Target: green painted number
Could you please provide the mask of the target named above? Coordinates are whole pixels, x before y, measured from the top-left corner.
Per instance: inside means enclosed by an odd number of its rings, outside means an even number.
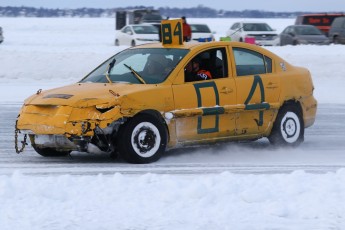
[[[171,28],[171,25],[169,24],[162,24],[162,40],[163,44],[172,44]]]
[[[177,23],[174,30],[174,34],[173,35],[178,37],[179,41],[178,44],[181,45],[182,45],[183,41],[182,37],[183,38],[182,32],[181,23]]]
[[[255,74],[254,79],[249,95],[244,103],[245,105],[245,110],[252,110],[265,109],[269,109],[270,107],[270,105],[269,104],[265,102],[265,94],[262,80],[260,76]],[[256,89],[259,84],[261,100],[259,101],[262,103],[258,104],[248,104],[252,98]],[[259,117],[258,121],[256,118],[256,122],[258,126],[262,126],[263,124],[263,112],[265,111],[260,110],[259,113]]]

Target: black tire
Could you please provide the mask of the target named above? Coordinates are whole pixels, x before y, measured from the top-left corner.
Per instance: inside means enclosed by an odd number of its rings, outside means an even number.
[[[136,46],[136,44],[134,40],[131,42],[131,46]]]
[[[119,46],[120,44],[119,45],[119,40],[117,38],[115,41],[115,46]]]
[[[243,42],[244,41],[242,37],[239,39],[239,42]]]
[[[37,153],[45,157],[63,157],[68,155],[72,151],[57,151],[56,149],[52,148],[40,148],[34,145],[32,145],[32,146]]]
[[[294,105],[284,105],[279,111],[275,122],[274,123],[271,133],[268,138],[271,144],[281,146],[296,146],[304,141],[304,124],[302,116],[302,112],[298,106]]]
[[[119,151],[120,156],[125,160],[130,163],[135,163],[140,164],[145,163],[149,163],[157,161],[165,151],[167,143],[167,132],[166,128],[162,122],[157,118],[153,116],[146,114],[142,114],[132,118],[132,119],[120,129],[120,134],[118,139],[117,144]]]
[[[335,44],[339,44],[340,43],[339,40],[338,36],[335,36],[333,39],[333,43]]]

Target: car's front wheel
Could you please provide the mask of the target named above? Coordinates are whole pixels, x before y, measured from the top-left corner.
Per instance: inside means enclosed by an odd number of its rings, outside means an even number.
[[[119,46],[120,44],[119,45],[119,40],[117,38],[115,41],[115,46]]]
[[[142,114],[132,118],[125,126],[121,128],[119,137],[117,143],[121,157],[128,162],[133,163],[148,163],[157,161],[165,150],[167,142],[167,132],[165,127],[163,123],[157,118],[153,116],[146,114]]]
[[[286,146],[294,146],[298,145],[304,141],[304,124],[303,120],[302,113],[299,107],[295,105],[285,105],[279,111],[275,122],[272,129],[270,136],[268,137],[270,142],[275,145]]]

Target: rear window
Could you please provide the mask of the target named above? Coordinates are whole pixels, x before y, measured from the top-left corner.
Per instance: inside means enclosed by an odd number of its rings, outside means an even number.
[[[345,21],[345,17],[340,17],[335,20],[334,21],[332,24],[333,27],[342,27]]]
[[[197,24],[193,24],[189,25],[191,26],[192,33],[211,33],[211,32],[208,26],[207,25]]]

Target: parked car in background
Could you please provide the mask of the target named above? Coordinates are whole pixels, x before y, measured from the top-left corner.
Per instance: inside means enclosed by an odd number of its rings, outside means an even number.
[[[2,43],[4,38],[3,39],[3,34],[2,27],[0,27],[0,45]]]
[[[241,21],[233,24],[227,32],[226,35],[231,38],[232,41],[238,41],[243,42],[247,40],[245,39],[249,37],[251,38],[255,38],[255,43],[256,45],[271,46],[279,45],[279,37],[276,31],[271,28],[267,23],[253,21],[255,22],[245,21]]]
[[[155,26],[147,24],[132,24],[134,25],[129,25],[125,26],[120,30],[116,31],[115,45],[117,46],[122,45],[134,46],[148,43],[159,42],[159,32],[157,28]]]
[[[293,25],[286,27],[280,35],[280,45],[289,45],[308,44],[326,45],[330,44],[330,42],[329,38],[316,27],[311,25]]]
[[[313,25],[315,26],[323,32],[327,37],[332,23],[337,17],[345,16],[345,14],[339,13],[334,13],[330,14],[324,13],[320,13],[322,14],[306,14],[300,15],[296,18],[295,25]]]
[[[215,32],[212,32],[208,26],[207,24],[190,24],[192,32],[192,38],[191,40],[204,42],[205,41],[213,41],[215,40],[214,35]]]
[[[332,24],[329,33],[329,37],[331,41],[332,42],[336,44],[345,44],[345,17],[339,17],[335,19]]]

